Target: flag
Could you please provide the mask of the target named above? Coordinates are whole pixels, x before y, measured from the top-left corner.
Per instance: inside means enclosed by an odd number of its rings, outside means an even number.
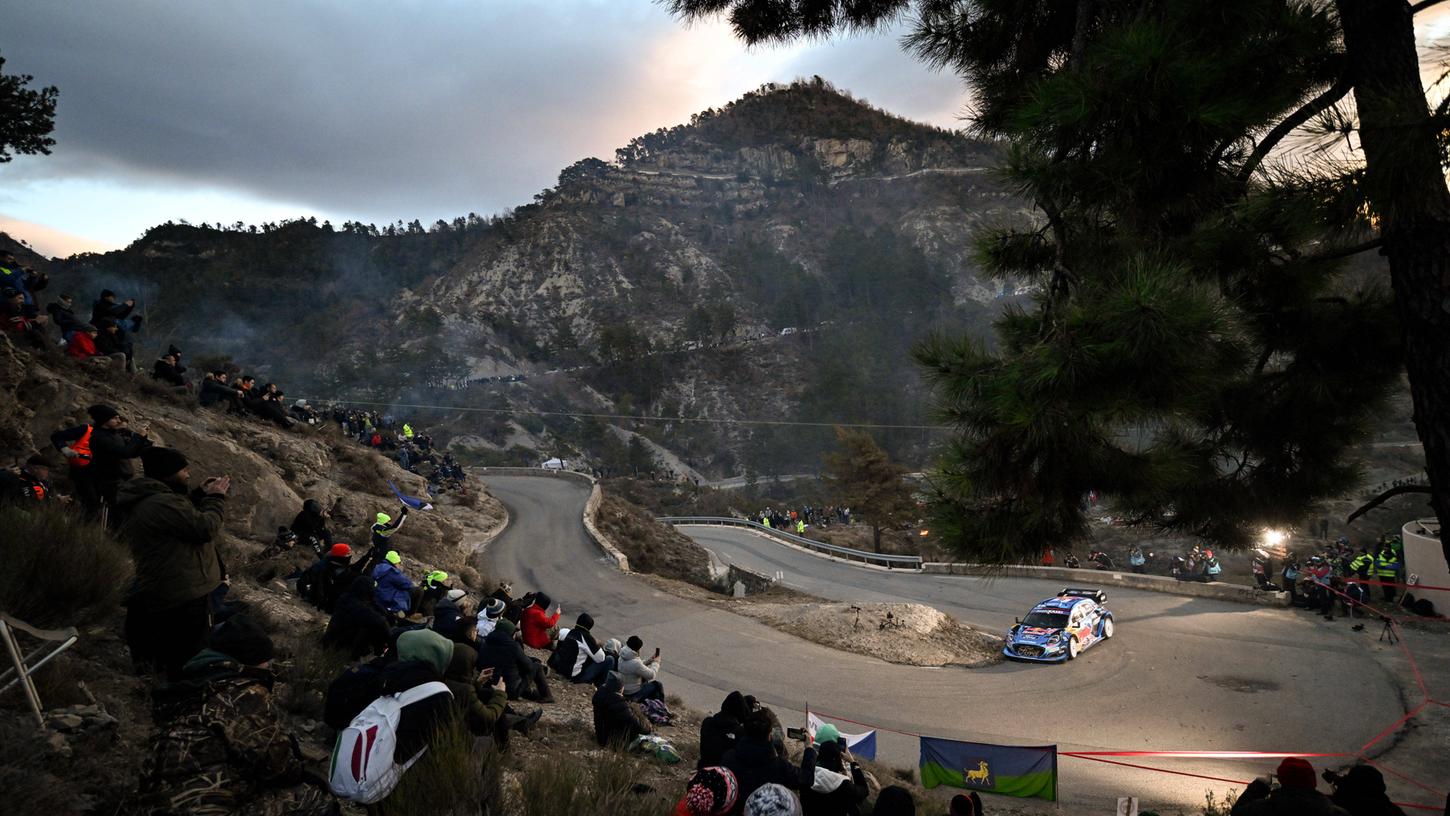
[[[923,786],[929,789],[943,784],[955,787],[1019,797],[1033,797],[1056,802],[1057,790],[1057,750],[1055,745],[1031,747],[994,745],[927,737],[920,737],[920,771]]]
[[[388,484],[403,505],[415,510],[429,510],[433,507],[430,503],[418,498],[404,495],[393,482],[389,481]]]
[[[871,730],[863,733],[853,734],[843,732],[839,735],[847,741],[847,747],[853,755],[873,761],[876,757],[876,730]],[[813,737],[821,726],[827,722],[807,711],[808,721],[808,730]]]

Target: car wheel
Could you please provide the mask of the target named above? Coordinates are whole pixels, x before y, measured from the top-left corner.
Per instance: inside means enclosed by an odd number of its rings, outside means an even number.
[[[1069,639],[1068,648],[1068,659],[1074,659],[1080,654],[1080,647],[1078,639],[1074,636]]]
[[[1110,639],[1114,633],[1114,626],[1113,619],[1110,617],[1104,619],[1102,626],[1102,635],[1103,639]]]

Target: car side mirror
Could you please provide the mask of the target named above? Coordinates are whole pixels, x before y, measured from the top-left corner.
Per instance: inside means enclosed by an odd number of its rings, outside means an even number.
[[[1014,617],[1014,623],[1017,625],[1021,625],[1022,621],[1020,617],[1016,617],[1015,619]]]

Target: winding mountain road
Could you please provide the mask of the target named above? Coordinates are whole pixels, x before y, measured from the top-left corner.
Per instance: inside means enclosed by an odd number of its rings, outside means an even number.
[[[1167,750],[1352,752],[1404,713],[1395,681],[1374,658],[1374,637],[1284,610],[1113,588],[1108,603],[1118,622],[1116,638],[1059,666],[1006,663],[978,670],[900,666],[803,641],[747,618],[678,598],[615,569],[588,538],[579,521],[589,488],[568,478],[489,476],[488,487],[510,510],[511,526],[484,554],[491,572],[523,589],[540,587],[564,606],[566,622],[587,609],[604,636],[638,635],[663,651],[665,687],[694,707],[711,712],[732,688],[753,693],[791,723],[802,722],[806,706],[903,732],[991,742],[1059,745],[1061,750]],[[1001,632],[1034,602],[1061,589],[1058,583],[1031,579],[988,579],[892,572],[833,561],[729,528],[680,528],[720,558],[761,572],[784,572],[786,584],[827,598],[873,602],[910,600],[935,606],[974,626]],[[1139,795],[1153,804],[1201,805],[1205,789],[1226,790],[1227,784],[1063,758],[1059,761],[1062,800],[1105,807],[1118,795]],[[1146,760],[1147,764],[1211,776],[1246,780],[1271,768],[1277,761]],[[881,732],[879,759],[895,767],[915,767],[918,746],[912,736]]]

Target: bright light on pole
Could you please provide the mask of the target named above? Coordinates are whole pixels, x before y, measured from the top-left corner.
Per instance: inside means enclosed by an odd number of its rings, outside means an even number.
[[[1262,543],[1268,547],[1278,547],[1284,544],[1288,538],[1288,534],[1285,531],[1271,528],[1263,530],[1262,537]]]

